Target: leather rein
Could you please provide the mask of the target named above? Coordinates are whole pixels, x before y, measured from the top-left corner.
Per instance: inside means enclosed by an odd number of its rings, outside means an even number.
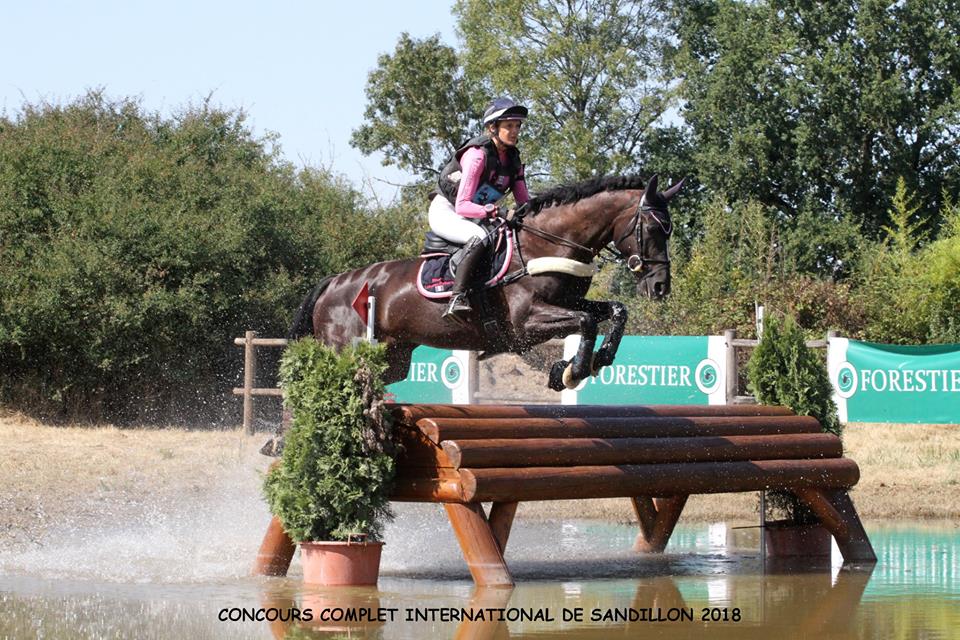
[[[640,198],[627,230],[615,241],[600,249],[594,249],[535,227],[523,224],[524,213],[521,207],[507,224],[518,231],[523,230],[556,244],[583,251],[590,254],[593,258],[600,257],[603,262],[612,262],[626,265],[633,273],[645,270],[648,265],[664,264],[669,265],[671,261],[668,254],[666,258],[651,258],[643,255],[644,239],[643,225],[640,220],[642,213],[648,213],[659,225],[668,238],[672,233],[673,227],[672,221],[664,223],[664,219],[668,217],[666,210],[645,204],[645,195]],[[628,256],[616,247],[632,233],[636,234],[637,252]],[[612,257],[608,258],[600,254],[606,250]]]

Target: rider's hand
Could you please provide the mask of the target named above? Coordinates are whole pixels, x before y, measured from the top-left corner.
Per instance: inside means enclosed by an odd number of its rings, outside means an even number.
[[[508,206],[503,205],[498,208],[497,213],[497,217],[501,218],[505,220],[508,218],[509,210]]]

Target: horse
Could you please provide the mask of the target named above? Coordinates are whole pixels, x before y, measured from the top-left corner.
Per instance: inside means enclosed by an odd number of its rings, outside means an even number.
[[[683,180],[658,193],[656,175],[645,183],[639,176],[609,176],[553,188],[535,197],[505,220],[516,246],[510,261],[510,273],[501,283],[470,295],[479,302],[465,321],[442,316],[446,304],[421,296],[415,282],[423,258],[403,259],[378,263],[323,279],[303,300],[288,337],[292,340],[309,335],[331,347],[342,348],[363,332],[362,323],[351,305],[365,284],[375,298],[374,339],[385,344],[388,366],[384,379],[385,385],[407,377],[412,352],[418,345],[479,351],[481,359],[502,352],[522,353],[550,339],[579,333],[582,337],[578,351],[571,361],[560,360],[551,366],[548,385],[554,391],[573,387],[613,362],[627,322],[626,308],[621,302],[585,300],[594,273],[593,260],[606,250],[614,261],[623,262],[636,275],[639,293],[660,300],[670,292],[670,265],[668,241],[673,229],[667,205],[681,188]],[[610,319],[612,327],[594,354],[599,324]]]

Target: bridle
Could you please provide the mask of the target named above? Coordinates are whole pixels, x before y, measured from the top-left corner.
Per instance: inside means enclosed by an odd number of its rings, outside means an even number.
[[[672,221],[664,222],[664,220],[669,218],[667,211],[653,206],[646,203],[646,196],[642,195],[638,204],[636,210],[627,229],[613,244],[613,248],[605,247],[614,254],[617,262],[624,263],[632,271],[636,273],[646,270],[649,265],[670,265],[669,253],[663,258],[653,258],[643,255],[644,249],[644,225],[641,221],[642,212],[648,213],[657,223],[667,238],[672,234],[673,226]],[[635,234],[637,252],[626,257],[617,247],[622,241],[628,237],[631,233]]]
[[[664,222],[669,216],[665,208],[658,208],[646,203],[645,193],[639,200],[629,226],[619,239],[600,249],[594,249],[535,227],[523,224],[524,212],[520,211],[508,224],[516,230],[522,229],[532,234],[559,245],[565,246],[589,253],[594,258],[599,257],[602,262],[624,264],[633,272],[638,273],[647,269],[648,265],[670,265],[669,253],[665,258],[653,258],[642,255],[644,250],[644,226],[641,221],[642,212],[648,213],[659,225],[668,238],[672,233],[673,227],[672,221]],[[617,246],[632,233],[636,235],[637,253],[626,255]],[[605,250],[609,257],[602,254]]]

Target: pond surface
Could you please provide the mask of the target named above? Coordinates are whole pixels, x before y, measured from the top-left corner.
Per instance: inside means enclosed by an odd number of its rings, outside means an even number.
[[[637,528],[589,521],[533,522],[517,518],[506,555],[517,585],[514,589],[475,589],[442,511],[431,505],[406,505],[388,531],[378,588],[337,590],[303,586],[297,559],[288,578],[254,578],[247,575],[263,530],[240,533],[220,546],[157,532],[159,537],[126,541],[119,533],[80,539],[80,549],[47,549],[0,553],[0,639],[29,638],[522,638],[697,637],[738,638],[870,638],[960,638],[960,527],[918,524],[866,526],[880,562],[872,568],[826,561],[818,567],[778,567],[760,558],[757,528],[732,529],[721,525],[679,525],[664,555],[635,555],[630,550]]]

